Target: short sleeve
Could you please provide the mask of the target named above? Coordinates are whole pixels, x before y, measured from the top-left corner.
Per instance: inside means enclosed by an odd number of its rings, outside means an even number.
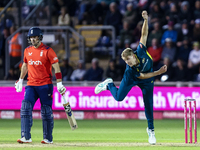
[[[27,63],[26,55],[26,51],[27,51],[25,48],[24,53],[24,58],[23,59],[24,63]]]
[[[52,48],[50,48],[47,55],[48,55],[48,59],[50,60],[51,64],[57,63],[58,61],[57,55],[56,54]]]
[[[137,48],[137,53],[139,54],[143,54],[141,53],[146,52],[147,48],[146,46],[145,46],[141,43],[140,42]]]

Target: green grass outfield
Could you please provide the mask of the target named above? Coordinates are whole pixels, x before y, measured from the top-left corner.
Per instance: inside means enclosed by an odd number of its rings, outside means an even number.
[[[53,150],[119,150],[135,150],[133,149],[142,150],[183,150],[200,149],[200,144],[184,144],[184,121],[181,119],[167,120],[169,119],[161,120],[155,120],[155,130],[157,141],[157,145],[150,145],[148,142],[148,137],[146,131],[147,124],[146,120],[77,120],[79,128],[71,132],[68,121],[64,119],[62,120],[55,120],[54,127],[53,135],[54,139],[53,140],[54,144],[45,145],[40,143],[43,138],[42,135],[42,120],[34,120],[32,130],[32,138],[33,142],[30,144],[19,144],[15,141],[20,137],[20,119],[12,120],[0,119],[0,150]],[[197,127],[200,123],[200,120],[197,121]],[[200,132],[200,128],[198,128],[198,135]]]

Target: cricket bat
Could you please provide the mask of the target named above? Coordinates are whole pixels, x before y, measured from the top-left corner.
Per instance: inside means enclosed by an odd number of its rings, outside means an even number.
[[[72,130],[74,130],[78,128],[78,126],[72,111],[71,108],[70,104],[68,103],[70,102],[67,102],[64,96],[65,95],[62,95],[64,102],[63,106],[64,106],[65,111],[67,115],[68,121]]]

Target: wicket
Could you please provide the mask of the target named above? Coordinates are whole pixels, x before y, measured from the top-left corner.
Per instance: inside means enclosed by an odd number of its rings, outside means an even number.
[[[196,114],[196,100],[194,99],[185,99],[184,108],[184,118],[185,134],[185,143],[188,143],[188,137],[187,124],[187,102],[189,102],[189,129],[190,141],[189,143],[193,143],[192,136],[192,101],[193,103],[193,107],[194,123],[194,143],[197,143],[197,129]]]

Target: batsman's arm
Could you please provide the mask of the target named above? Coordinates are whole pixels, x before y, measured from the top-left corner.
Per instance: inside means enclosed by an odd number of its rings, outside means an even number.
[[[147,11],[143,11],[142,14],[142,16],[144,20],[141,33],[140,43],[142,43],[145,47],[146,45],[146,44],[148,33],[148,16]]]
[[[27,63],[23,63],[21,68],[20,79],[24,79],[24,78],[26,75],[28,71],[28,68]]]
[[[59,62],[52,64],[52,68],[53,67],[55,71],[55,75],[57,80],[57,89],[61,95],[64,95],[65,93],[66,89],[63,85],[62,82],[62,75],[60,69],[60,67],[58,63]]]
[[[168,66],[164,65],[158,70],[153,72],[145,73],[140,73],[140,76],[137,78],[142,79],[147,79],[161,74],[165,73],[167,71],[167,67]]]
[[[56,77],[57,81],[56,79],[57,83],[59,82],[62,82],[62,77],[59,64],[57,63],[59,62],[52,64],[53,69],[54,67]],[[61,76],[61,77],[60,78],[60,76]]]

